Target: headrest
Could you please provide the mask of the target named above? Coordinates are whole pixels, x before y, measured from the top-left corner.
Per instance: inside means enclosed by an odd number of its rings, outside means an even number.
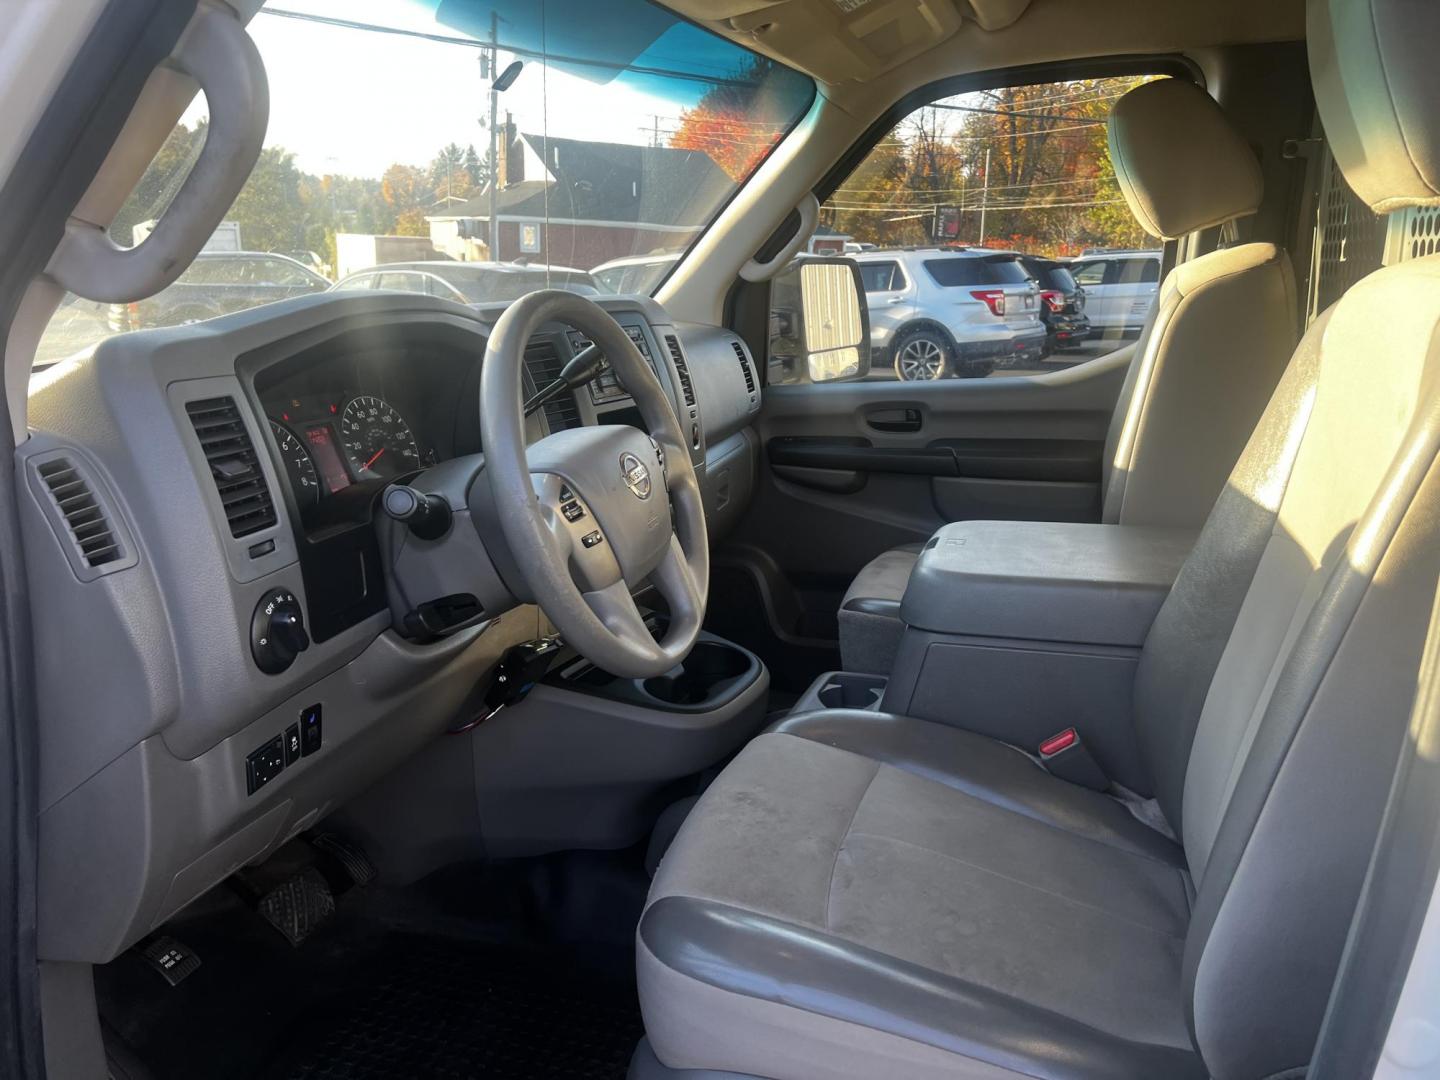
[[[1111,110],[1108,129],[1110,155],[1123,196],[1143,229],[1157,237],[1171,239],[1256,212],[1263,194],[1262,174],[1255,156],[1212,98],[1193,83],[1178,79],[1168,78],[1140,85],[1120,98]]]
[[[1307,0],[1307,45],[1315,98],[1331,153],[1354,192],[1378,214],[1414,205],[1440,205],[1440,59],[1440,5],[1431,0]]]

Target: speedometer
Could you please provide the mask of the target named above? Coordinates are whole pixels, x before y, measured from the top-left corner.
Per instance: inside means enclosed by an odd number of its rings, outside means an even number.
[[[283,461],[297,505],[303,510],[315,505],[321,497],[321,489],[313,460],[307,448],[289,429],[276,421],[270,420],[270,427]]]
[[[340,423],[340,434],[345,456],[359,479],[397,476],[420,468],[421,464],[417,443],[409,426],[391,405],[379,397],[364,395],[353,399],[345,406]]]

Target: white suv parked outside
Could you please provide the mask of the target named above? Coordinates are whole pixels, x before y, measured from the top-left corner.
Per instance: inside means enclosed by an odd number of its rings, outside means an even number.
[[[1160,278],[1161,252],[1152,250],[1095,253],[1078,257],[1067,267],[1086,295],[1085,311],[1095,336],[1139,335],[1154,303]]]
[[[987,376],[998,366],[1040,359],[1047,335],[1039,314],[1039,289],[1014,255],[981,249],[907,249],[873,250],[855,256],[866,288],[874,356],[890,358],[898,378],[907,381],[940,379],[949,376],[974,378]]]

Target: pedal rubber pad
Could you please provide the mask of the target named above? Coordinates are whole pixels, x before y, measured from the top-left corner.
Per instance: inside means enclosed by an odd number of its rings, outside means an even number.
[[[146,963],[160,974],[172,987],[176,986],[202,965],[199,956],[171,936],[161,936],[137,947],[137,952]]]
[[[261,916],[284,935],[294,947],[302,944],[316,928],[334,914],[335,902],[328,882],[318,869],[310,867],[278,885],[260,899],[257,909]]]
[[[363,851],[331,833],[314,833],[307,838],[313,848],[334,860],[356,886],[365,887],[377,876],[376,868]]]

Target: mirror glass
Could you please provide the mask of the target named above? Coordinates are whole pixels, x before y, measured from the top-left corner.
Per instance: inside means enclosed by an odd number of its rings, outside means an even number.
[[[821,382],[863,378],[869,371],[869,332],[860,276],[854,260],[843,258],[820,258],[801,256],[771,281],[769,383]]]

